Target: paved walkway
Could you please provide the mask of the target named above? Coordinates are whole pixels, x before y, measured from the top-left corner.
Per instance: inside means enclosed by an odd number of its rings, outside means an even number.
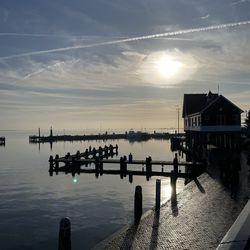
[[[159,216],[156,212],[152,211],[143,217],[139,225],[124,229],[121,233],[117,234],[114,238],[98,247],[98,249],[200,249],[216,249],[216,248],[239,214],[242,209],[242,203],[231,198],[229,190],[221,185],[219,181],[215,180],[205,173],[194,182],[189,183],[181,193],[177,195],[177,200],[169,201],[162,206]],[[243,193],[240,194],[241,199],[246,199],[247,194],[250,181],[249,180],[248,170],[243,155],[243,169],[241,170],[244,181]]]

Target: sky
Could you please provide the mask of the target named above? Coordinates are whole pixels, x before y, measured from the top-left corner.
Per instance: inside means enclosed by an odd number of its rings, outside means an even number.
[[[250,109],[250,51],[249,47],[250,33],[250,0],[87,0],[42,0],[1,0],[0,5],[0,130],[11,129],[37,130],[37,128],[47,129],[52,126],[58,130],[82,130],[97,129],[101,131],[120,129],[155,129],[177,128],[178,109],[182,110],[183,94],[188,93],[206,93],[210,90],[223,95],[245,111]]]

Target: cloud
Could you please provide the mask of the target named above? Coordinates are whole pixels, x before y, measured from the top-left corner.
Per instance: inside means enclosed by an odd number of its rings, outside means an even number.
[[[0,60],[4,60],[13,59],[26,56],[30,56],[41,55],[50,53],[54,53],[67,51],[71,50],[80,49],[92,48],[102,46],[113,45],[130,42],[145,40],[156,38],[164,37],[168,37],[187,34],[192,33],[201,32],[205,32],[214,30],[218,30],[227,28],[231,28],[239,26],[246,25],[250,24],[250,21],[241,21],[243,22],[238,22],[222,24],[196,28],[191,29],[181,30],[170,32],[155,34],[151,35],[147,35],[123,39],[110,41],[83,45],[79,45],[53,49],[38,51],[24,53],[13,55],[8,56],[0,57]]]
[[[231,3],[232,6],[240,4],[242,4],[250,2],[249,0],[239,0],[241,1],[236,1]]]
[[[210,15],[208,14],[199,18],[204,19],[206,19],[210,17]]]
[[[121,126],[132,127],[151,126],[175,126],[176,118],[175,104],[181,105],[184,93],[216,91],[219,83],[222,94],[243,106],[247,106],[248,100],[244,92],[249,93],[249,69],[250,53],[248,47],[250,37],[249,26],[249,11],[246,4],[240,4],[230,5],[231,1],[225,0],[213,2],[209,1],[159,0],[118,1],[100,0],[72,1],[60,0],[33,4],[14,0],[2,4],[8,13],[7,23],[0,22],[1,36],[0,100],[0,113],[4,118],[0,126],[18,125],[36,127],[45,124],[54,124],[58,127],[78,128],[87,125],[91,127],[103,125],[109,127]],[[163,78],[156,69],[155,64],[163,54],[181,63],[181,71],[172,78]],[[243,22],[237,20],[248,20]]]

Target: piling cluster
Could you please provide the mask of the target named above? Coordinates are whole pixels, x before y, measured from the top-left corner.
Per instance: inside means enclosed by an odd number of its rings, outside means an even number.
[[[52,177],[54,171],[57,175],[59,171],[72,172],[73,177],[76,173],[80,174],[80,165],[81,167],[83,160],[86,167],[89,163],[94,162],[96,170],[101,170],[96,172],[101,172],[103,164],[102,164],[101,160],[105,158],[108,159],[108,158],[118,154],[118,146],[117,144],[114,146],[110,144],[109,146],[99,147],[97,150],[94,146],[93,149],[91,146],[81,153],[80,153],[79,149],[75,154],[71,155],[69,151],[64,157],[59,157],[58,153],[55,157],[54,159],[52,155],[49,158],[49,172]],[[60,163],[64,163],[64,166],[62,167],[59,166]]]

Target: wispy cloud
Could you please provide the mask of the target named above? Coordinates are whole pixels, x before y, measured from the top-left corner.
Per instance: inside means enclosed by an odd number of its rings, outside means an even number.
[[[243,4],[249,2],[250,2],[250,0],[239,0],[241,1],[236,1],[231,3],[232,6],[235,5]]]
[[[61,52],[78,49],[92,48],[101,46],[112,45],[123,43],[150,39],[164,37],[168,37],[187,34],[192,33],[209,31],[235,27],[250,24],[250,20],[246,21],[238,22],[209,26],[196,28],[183,30],[175,31],[171,32],[161,33],[150,35],[141,36],[123,39],[104,42],[90,44],[84,45],[79,45],[60,48],[38,51],[24,53],[13,55],[2,57],[0,57],[0,60],[5,60],[17,58],[26,56],[30,56],[41,55],[51,53]]]
[[[201,19],[207,19],[211,16],[208,14],[206,15],[199,18]]]

